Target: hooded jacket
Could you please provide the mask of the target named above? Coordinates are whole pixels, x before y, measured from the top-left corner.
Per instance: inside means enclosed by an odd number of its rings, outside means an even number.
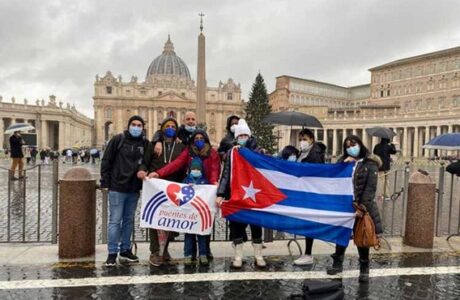
[[[374,148],[373,153],[379,156],[382,161],[382,166],[378,169],[381,171],[389,171],[390,169],[390,162],[391,164],[390,157],[391,154],[396,154],[396,150],[394,145],[390,143],[391,142],[387,139],[382,139],[381,143],[377,144]]]
[[[381,159],[377,155],[369,154],[357,162],[353,176],[354,201],[364,205],[368,211],[374,223],[376,234],[380,234],[383,233],[383,228],[378,208],[375,200],[378,178],[378,171],[382,163]],[[343,161],[342,157],[339,161]]]
[[[176,135],[172,139],[172,143],[166,143],[165,138],[162,131],[160,130],[155,133],[154,138],[151,143],[149,143],[146,151],[144,157],[143,161],[139,169],[141,171],[152,172],[156,172],[173,161],[183,152],[186,147],[184,144],[176,141],[178,132],[176,129]],[[186,168],[183,168],[164,177],[164,179],[175,182],[181,182],[184,180],[186,172]],[[163,150],[161,156],[156,156],[154,153],[154,146],[158,142],[163,142]],[[168,117],[162,121],[160,128],[162,128],[166,122],[171,121],[175,123],[177,129],[177,121],[173,118]]]
[[[325,163],[325,155],[326,147],[323,143],[319,142],[315,142],[310,150],[308,154],[305,158],[300,161],[303,163]]]
[[[231,153],[232,149],[230,149],[226,154],[227,159],[225,160],[224,164],[224,168],[222,173],[217,191],[217,196],[220,197],[224,197],[225,199],[229,199],[231,194],[230,186],[231,168]],[[249,139],[245,146],[245,148],[247,148],[253,151],[257,151],[257,147],[254,143],[250,143]]]
[[[209,138],[205,131],[197,129],[192,135],[188,146],[175,160],[158,170],[157,172],[161,178],[165,178],[182,169],[188,169],[189,166],[193,158],[197,156],[201,158],[203,166],[203,175],[206,179],[206,180],[212,184],[218,182],[220,171],[220,159],[216,150],[211,147]],[[203,134],[205,141],[205,146],[200,152],[193,143],[195,136],[198,134]]]
[[[139,137],[133,137],[127,129],[124,132],[113,137],[109,142],[103,156],[101,163],[101,187],[114,191],[125,193],[130,193],[139,192],[142,186],[142,182],[136,177],[139,166],[141,165],[145,150],[149,143],[144,134]],[[143,120],[137,116],[132,116],[128,123],[128,127],[132,120],[139,120],[144,124]]]
[[[227,118],[226,128],[227,132],[225,136],[222,139],[219,145],[218,151],[220,155],[224,154],[233,147],[235,138],[233,132],[231,132],[231,120],[237,118],[235,119],[239,119],[240,118],[236,115],[232,115]]]

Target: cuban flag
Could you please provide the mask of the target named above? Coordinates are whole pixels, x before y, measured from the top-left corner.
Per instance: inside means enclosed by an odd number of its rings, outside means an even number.
[[[256,225],[294,234],[335,243],[346,247],[350,239],[355,218],[355,211],[352,205],[353,199],[353,188],[352,179],[354,164],[349,163],[335,164],[313,164],[284,161],[253,152],[242,147],[239,151],[232,151],[231,189],[232,193],[230,199],[222,204],[222,215],[229,220]]]

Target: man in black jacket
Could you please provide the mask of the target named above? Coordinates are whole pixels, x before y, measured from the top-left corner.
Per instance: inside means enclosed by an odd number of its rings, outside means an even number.
[[[130,237],[133,231],[135,213],[142,183],[136,176],[139,166],[141,165],[147,141],[144,134],[144,120],[139,116],[132,116],[129,120],[128,125],[128,129],[122,133],[115,136],[109,141],[101,163],[101,187],[109,190],[109,216],[108,239],[108,257],[106,262],[106,266],[115,266],[118,253],[120,261],[133,262],[139,262],[138,257],[132,254]]]
[[[391,159],[391,155],[397,152],[394,145],[390,141],[390,140],[386,138],[382,138],[380,143],[375,146],[373,152],[376,155],[381,159],[382,163],[379,168],[378,185],[383,188],[383,194],[384,198],[388,198],[388,192],[387,194],[388,187],[388,183],[387,172],[390,171]]]
[[[24,163],[23,162],[23,158],[24,156],[22,151],[22,147],[25,143],[19,131],[17,131],[10,137],[9,141],[10,145],[10,152],[11,150],[10,156],[12,159],[12,163],[10,171],[10,178],[13,180],[22,179],[23,177],[22,172]],[[18,169],[18,178],[14,177],[14,174],[17,167]]]
[[[380,143],[375,146],[373,152],[374,154],[379,156],[382,161],[382,165],[379,169],[379,171],[383,171],[386,172],[390,170],[391,156],[392,154],[396,154],[396,150],[394,145],[390,142],[390,140],[386,138],[382,138]]]

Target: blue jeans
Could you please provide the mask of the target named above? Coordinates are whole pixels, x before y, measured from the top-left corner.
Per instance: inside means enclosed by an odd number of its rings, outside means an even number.
[[[109,254],[116,254],[119,252],[124,252],[131,249],[131,236],[133,231],[135,211],[136,211],[139,195],[138,193],[124,193],[113,191],[109,191],[108,197],[109,201],[109,214],[108,237],[108,250]]]
[[[196,246],[196,239],[198,239],[198,248],[199,256],[207,256],[207,242],[206,236],[201,235],[189,234],[185,234],[184,245],[184,255],[185,257],[189,257],[193,256],[193,247],[194,243]]]

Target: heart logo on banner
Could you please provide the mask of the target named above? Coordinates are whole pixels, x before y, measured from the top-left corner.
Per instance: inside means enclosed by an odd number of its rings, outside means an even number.
[[[169,199],[177,206],[181,206],[187,203],[192,200],[195,195],[195,192],[192,186],[183,186],[181,189],[180,185],[176,184],[169,184],[167,187],[166,192]]]

